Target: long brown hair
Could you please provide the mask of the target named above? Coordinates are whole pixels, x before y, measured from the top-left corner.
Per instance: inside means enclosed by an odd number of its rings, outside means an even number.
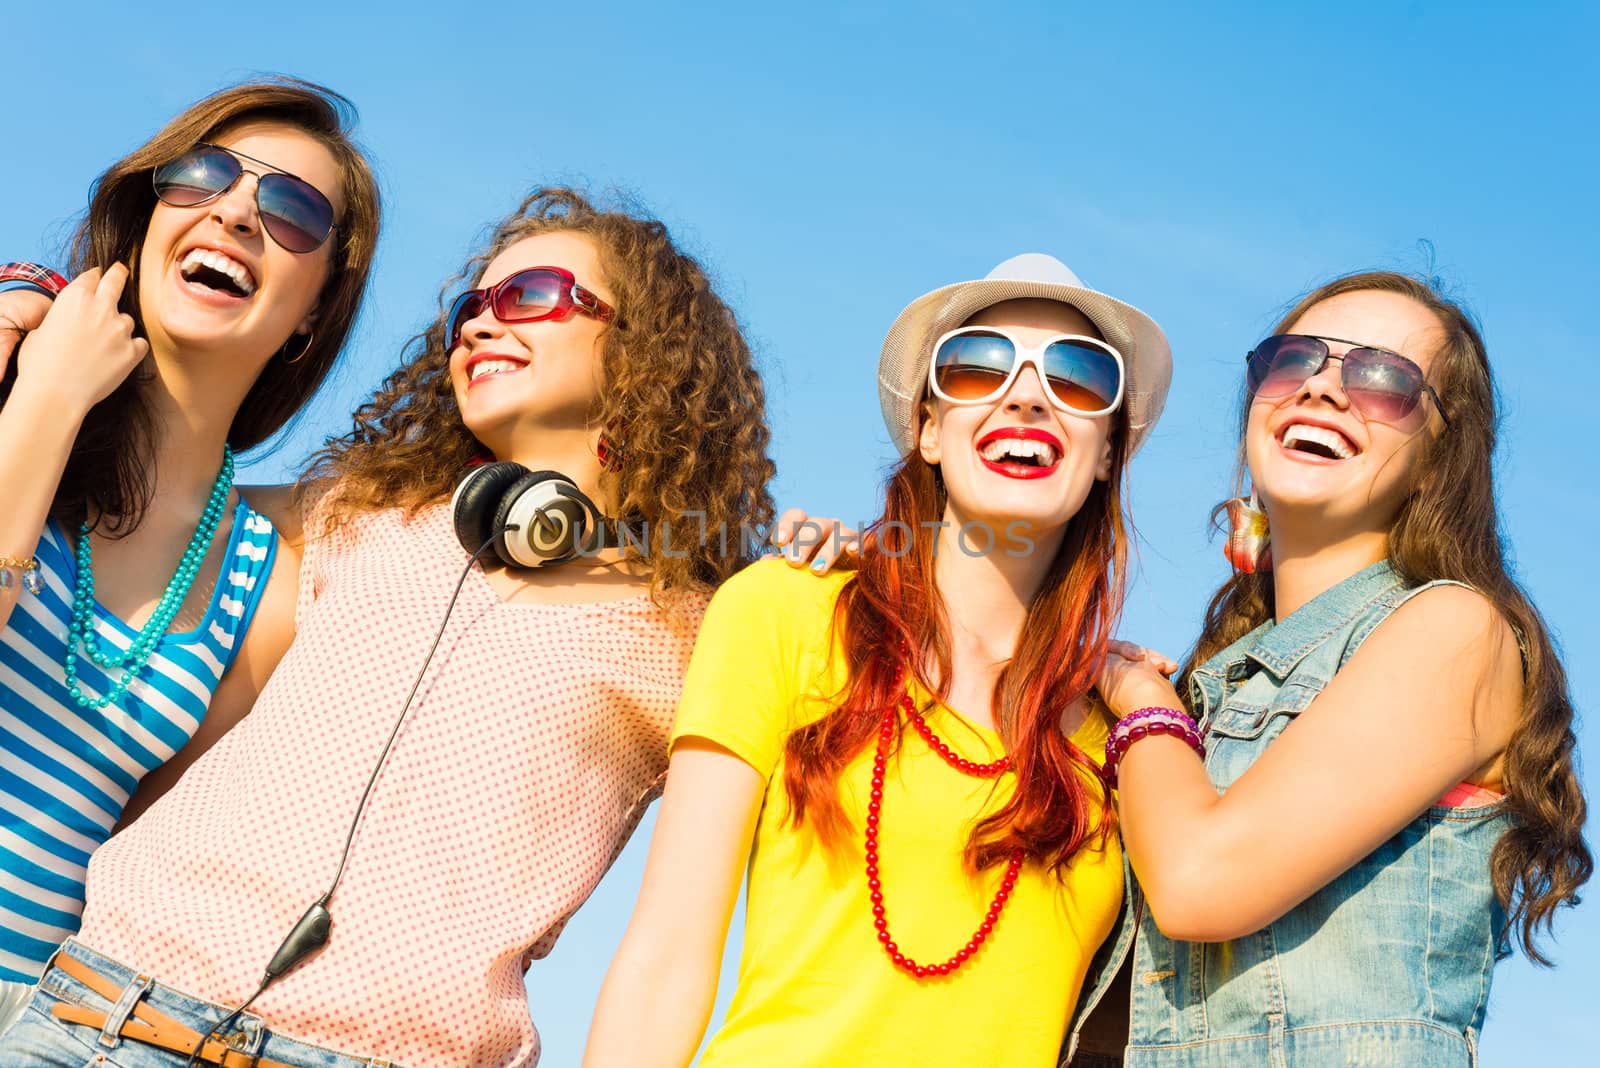
[[[996,681],[993,694],[996,725],[1017,780],[1010,801],[975,826],[966,847],[966,861],[975,872],[1005,862],[1013,849],[1059,872],[1089,836],[1109,834],[1115,817],[1099,766],[1061,731],[1063,714],[1089,692],[1123,599],[1128,536],[1122,503],[1127,434],[1120,426],[1111,433],[1112,465],[1109,480],[1096,482],[1071,522],[1027,613],[1017,648]],[[836,786],[843,770],[877,735],[884,711],[906,691],[902,670],[916,671],[925,687],[945,698],[952,668],[947,616],[935,580],[935,529],[944,512],[945,496],[939,473],[913,448],[888,478],[884,515],[867,529],[858,575],[836,601],[834,620],[848,664],[848,688],[834,711],[791,734],[786,742],[785,782],[796,827],[810,820],[822,842],[835,845],[851,832]],[[927,668],[941,681],[937,688],[925,686]],[[901,650],[913,650],[908,669]]]
[[[356,112],[348,100],[326,88],[290,77],[233,85],[186,108],[151,139],[107,169],[95,183],[87,212],[72,236],[69,259],[71,274],[124,262],[132,272],[121,301],[121,310],[133,317],[139,335],[144,332],[138,299],[139,254],[156,202],[151,171],[233,126],[252,121],[271,121],[296,128],[326,146],[338,165],[345,208],[336,230],[328,277],[318,298],[317,327],[308,349],[294,361],[274,357],[260,374],[234,416],[226,440],[237,453],[258,446],[283,428],[320,387],[341,351],[364,295],[379,228],[380,194],[370,165],[351,137]],[[106,533],[127,534],[140,524],[153,484],[152,454],[157,429],[137,370],[88,414],[73,446],[51,512],[70,525],[92,517]]]
[[[1431,311],[1446,337],[1428,373],[1449,421],[1422,443],[1415,483],[1389,534],[1388,562],[1408,585],[1447,578],[1473,587],[1491,601],[1525,644],[1523,714],[1505,753],[1506,798],[1513,824],[1493,850],[1491,869],[1496,895],[1508,911],[1508,930],[1533,962],[1550,963],[1534,943],[1541,928],[1549,934],[1557,906],[1578,904],[1578,890],[1593,872],[1593,861],[1582,834],[1587,807],[1573,764],[1573,712],[1564,669],[1540,614],[1507,570],[1499,530],[1492,466],[1497,424],[1495,391],[1482,334],[1467,311],[1424,282],[1402,274],[1381,271],[1357,273],[1334,280],[1303,297],[1281,320],[1272,333],[1286,332],[1314,305],[1347,292],[1376,291],[1406,296]],[[1201,636],[1183,675],[1275,615],[1272,572],[1235,573],[1210,600]],[[1244,475],[1243,440],[1251,398],[1245,396],[1240,417],[1239,480]]]
[[[462,422],[453,392],[444,332],[448,304],[463,280],[474,279],[506,247],[535,234],[560,231],[582,234],[592,240],[619,313],[601,334],[601,382],[590,419],[613,437],[621,462],[601,475],[621,518],[648,528],[651,542],[643,554],[630,542],[623,551],[651,567],[654,592],[694,585],[716,585],[752,559],[756,546],[744,533],[767,527],[775,511],[766,486],[773,474],[761,381],[733,310],[717,296],[700,264],[675,246],[664,223],[621,210],[602,210],[571,188],[540,188],[497,226],[485,250],[471,258],[442,289],[438,319],[408,344],[409,358],[355,414],[353,429],[315,457],[307,479],[337,478],[325,507],[334,526],[352,512],[395,507],[411,512],[449,498],[463,471],[486,451]]]

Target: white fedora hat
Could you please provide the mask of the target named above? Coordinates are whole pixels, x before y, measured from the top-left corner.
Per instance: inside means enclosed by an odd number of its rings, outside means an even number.
[[[1052,256],[1030,252],[1003,261],[983,279],[947,285],[917,298],[900,313],[886,337],[880,358],[878,377],[881,409],[893,443],[902,456],[915,447],[918,405],[927,391],[931,345],[936,339],[990,305],[1013,299],[1050,299],[1078,309],[1123,356],[1127,377],[1123,403],[1129,434],[1129,455],[1136,451],[1162,412],[1171,378],[1171,355],[1167,338],[1154,320],[1136,307],[1086,287],[1070,269]]]

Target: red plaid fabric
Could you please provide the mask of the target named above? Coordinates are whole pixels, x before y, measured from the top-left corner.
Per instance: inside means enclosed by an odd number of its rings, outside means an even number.
[[[58,294],[67,286],[68,282],[66,278],[47,267],[37,264],[25,262],[0,263],[0,283],[17,282],[53,297]]]

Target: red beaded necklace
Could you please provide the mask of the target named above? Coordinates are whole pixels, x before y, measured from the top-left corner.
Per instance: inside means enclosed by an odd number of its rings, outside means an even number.
[[[930,965],[920,964],[901,952],[889,932],[878,866],[878,837],[888,749],[893,738],[897,706],[891,703],[885,710],[877,744],[865,832],[865,856],[867,880],[878,939],[896,967],[918,978],[949,975],[970,959],[991,933],[1015,885],[1024,858],[1020,848],[1011,854],[1001,885],[973,937],[946,962]],[[966,774],[981,778],[995,778],[1010,767],[1009,756],[982,765],[957,756],[951,748],[934,734],[907,693],[899,701],[917,732],[949,765]]]

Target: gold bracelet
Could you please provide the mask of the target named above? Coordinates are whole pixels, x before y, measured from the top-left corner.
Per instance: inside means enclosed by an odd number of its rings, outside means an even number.
[[[15,580],[12,571],[22,571],[23,584],[29,593],[36,595],[40,593],[43,584],[38,571],[38,563],[35,557],[22,558],[0,555],[0,589],[9,588]]]

